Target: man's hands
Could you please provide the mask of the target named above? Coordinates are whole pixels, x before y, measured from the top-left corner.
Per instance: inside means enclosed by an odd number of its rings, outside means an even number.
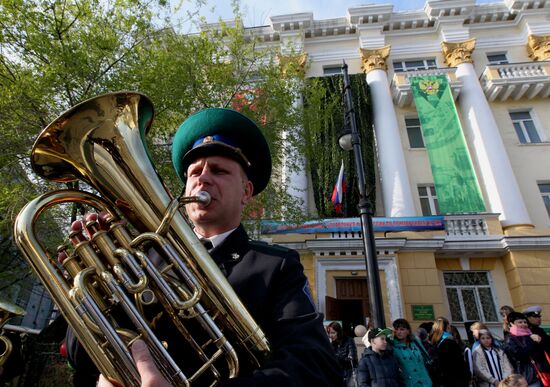
[[[156,366],[152,357],[144,341],[140,340],[136,340],[131,348],[132,353],[136,366],[141,377],[141,387],[169,387],[170,383],[164,378]],[[115,387],[116,385],[109,381],[102,375],[100,375],[98,387]]]

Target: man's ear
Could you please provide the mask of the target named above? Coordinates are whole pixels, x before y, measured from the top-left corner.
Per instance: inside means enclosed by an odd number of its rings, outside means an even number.
[[[244,194],[242,200],[242,204],[244,205],[248,203],[252,197],[252,196],[254,189],[253,184],[250,180],[246,180],[245,184],[244,185]]]

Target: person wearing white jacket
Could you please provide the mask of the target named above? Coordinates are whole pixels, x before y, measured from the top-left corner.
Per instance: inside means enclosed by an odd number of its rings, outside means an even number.
[[[486,387],[497,386],[499,382],[508,376],[513,373],[513,368],[507,356],[503,350],[494,346],[493,337],[489,330],[479,330],[479,344],[473,352],[473,362],[474,374],[477,382],[477,386]]]

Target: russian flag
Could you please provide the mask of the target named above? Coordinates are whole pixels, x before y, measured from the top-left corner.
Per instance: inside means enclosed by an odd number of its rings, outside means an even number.
[[[341,166],[338,177],[337,181],[334,187],[331,199],[334,205],[337,214],[342,214],[343,193],[346,191],[346,186],[344,174],[344,164],[342,159]]]

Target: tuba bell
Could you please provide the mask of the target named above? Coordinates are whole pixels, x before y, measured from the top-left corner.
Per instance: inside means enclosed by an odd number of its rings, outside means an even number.
[[[4,301],[0,301],[0,328],[1,330],[4,326],[11,318],[25,315],[25,310],[18,306]],[[0,335],[0,367],[2,367],[5,363],[9,357],[13,349],[12,341],[5,335]]]
[[[192,197],[172,198],[151,162],[144,139],[151,125],[154,114],[152,102],[144,95],[132,92],[119,92],[99,96],[83,102],[68,110],[44,129],[35,142],[31,155],[32,169],[43,178],[58,182],[84,181],[98,194],[77,190],[59,190],[46,193],[29,202],[18,215],[13,229],[16,243],[49,292],[82,345],[105,377],[128,386],[140,385],[140,378],[129,348],[138,337],[145,341],[164,377],[174,385],[216,385],[221,379],[236,377],[243,365],[258,367],[269,353],[269,346],[264,334],[241,302],[221,271],[200,242],[178,208],[190,201],[209,202],[209,195],[205,193]],[[75,202],[103,214],[100,218],[90,216],[82,229],[73,229],[69,237],[74,247],[64,246],[54,253],[38,240],[34,227],[42,214],[51,207]],[[158,321],[167,317],[171,328],[179,333],[178,342],[165,342],[154,329]],[[180,359],[170,350],[181,346],[180,341],[194,352],[196,359]]]

